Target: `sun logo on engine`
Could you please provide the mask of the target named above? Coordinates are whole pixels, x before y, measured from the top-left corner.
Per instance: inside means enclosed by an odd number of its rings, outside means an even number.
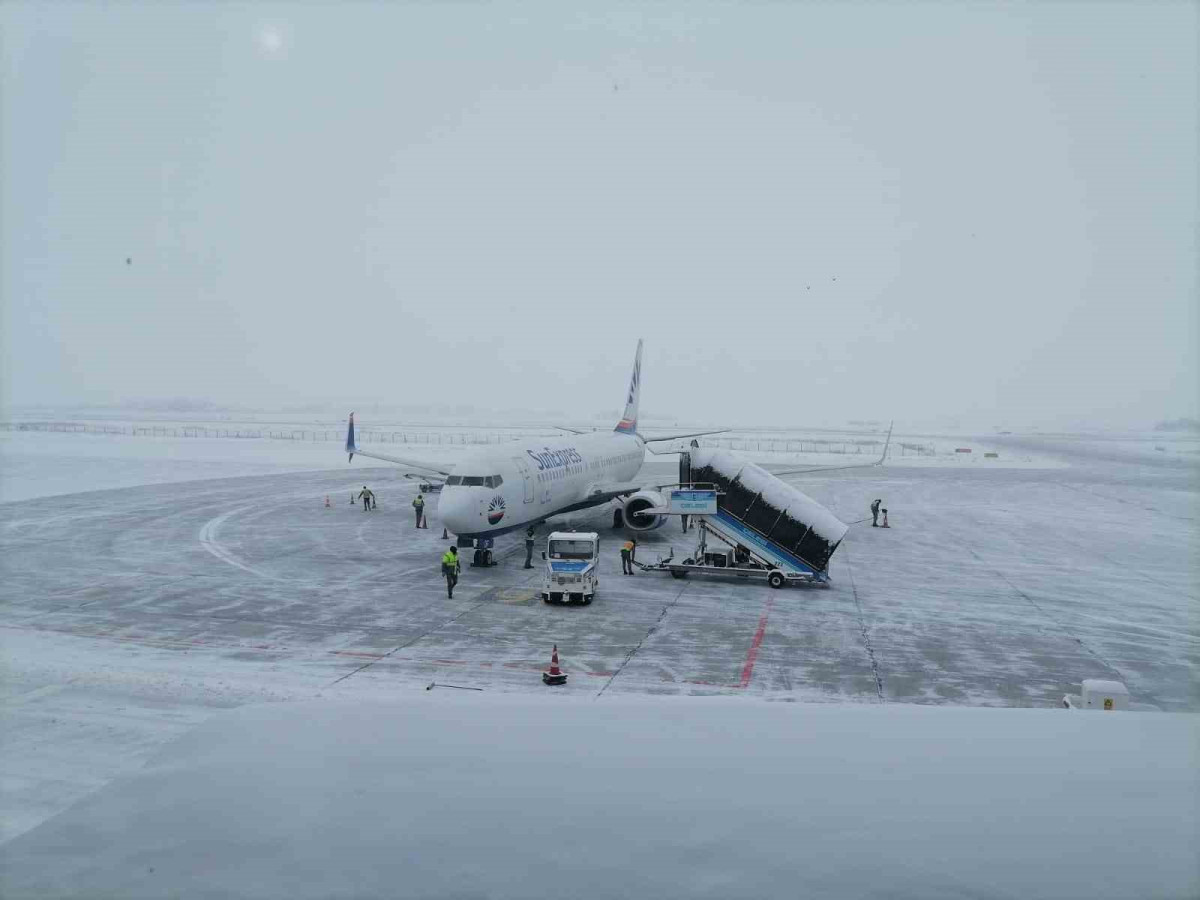
[[[505,513],[505,502],[503,496],[497,495],[492,498],[489,504],[487,514],[487,521],[492,525],[499,524]]]

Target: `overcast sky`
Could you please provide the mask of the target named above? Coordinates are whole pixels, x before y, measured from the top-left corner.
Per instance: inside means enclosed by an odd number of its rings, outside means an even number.
[[[13,405],[185,397],[243,404],[472,402],[478,405],[618,412],[637,338],[645,337],[643,411],[718,422],[828,423],[868,417],[912,421],[950,415],[981,423],[1144,423],[1198,413],[1197,210],[1197,7],[1194,3],[892,4],[296,4],[7,4],[1,5],[0,131],[4,403]]]

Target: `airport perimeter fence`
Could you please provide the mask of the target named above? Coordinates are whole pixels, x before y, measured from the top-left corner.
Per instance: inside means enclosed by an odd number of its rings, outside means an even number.
[[[768,440],[729,438],[701,438],[697,440],[702,447],[708,447],[744,451],[783,453],[806,453],[877,456],[883,452],[883,441],[865,441],[841,442],[822,440],[809,440],[797,441],[766,439]],[[934,448],[928,445],[905,443],[893,443],[889,450],[889,456],[935,456]]]
[[[0,430],[116,435],[149,437],[291,440],[310,442],[342,442],[346,436],[343,429],[305,429],[249,427],[169,426],[69,422],[0,422]],[[561,430],[528,430],[439,432],[358,430],[355,439],[360,444],[391,444],[429,446],[500,444],[519,439],[563,437]],[[705,437],[699,439],[700,446],[743,451],[778,453],[809,453],[874,456],[882,452],[883,441],[797,440]],[[935,448],[930,445],[894,441],[889,452],[893,456],[935,456]]]
[[[68,422],[20,422],[16,423],[0,423],[0,430],[116,435],[147,437],[250,439],[286,440],[311,442],[345,441],[346,429],[297,429],[243,426],[225,427],[172,425],[168,426]],[[563,436],[561,431],[551,430],[441,432],[383,431],[357,429],[356,444],[379,443],[423,445],[475,445],[498,444],[522,438],[552,438]]]

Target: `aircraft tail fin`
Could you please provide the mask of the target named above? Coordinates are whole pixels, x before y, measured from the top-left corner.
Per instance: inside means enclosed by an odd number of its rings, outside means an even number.
[[[640,373],[643,341],[639,339],[624,412],[620,421],[613,430],[620,433],[637,434],[638,411],[640,395]]]

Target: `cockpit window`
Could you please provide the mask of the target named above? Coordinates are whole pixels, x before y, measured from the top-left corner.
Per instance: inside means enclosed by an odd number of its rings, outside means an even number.
[[[494,488],[498,487],[503,483],[503,479],[500,475],[486,476],[474,476],[452,475],[447,478],[446,484],[449,486],[485,486],[489,488]]]

